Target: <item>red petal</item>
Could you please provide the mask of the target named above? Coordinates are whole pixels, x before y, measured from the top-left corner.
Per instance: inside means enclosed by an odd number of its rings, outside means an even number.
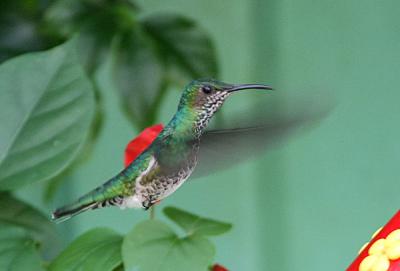
[[[145,129],[135,138],[131,141],[128,144],[125,150],[125,167],[127,166],[133,161],[153,142],[164,127],[163,124],[158,124],[153,126],[152,126]]]
[[[218,264],[215,264],[212,268],[211,270],[214,271],[229,271],[229,270],[222,266]]]

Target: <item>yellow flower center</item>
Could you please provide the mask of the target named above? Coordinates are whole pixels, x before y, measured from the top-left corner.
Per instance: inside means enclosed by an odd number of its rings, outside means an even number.
[[[398,229],[389,234],[386,238],[379,239],[369,248],[368,252],[369,256],[366,257],[361,263],[359,267],[359,271],[387,271],[390,265],[390,260],[396,260],[400,258],[400,229]]]

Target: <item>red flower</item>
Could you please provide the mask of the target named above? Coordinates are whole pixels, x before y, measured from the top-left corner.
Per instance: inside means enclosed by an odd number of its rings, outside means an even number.
[[[152,126],[145,129],[136,137],[131,141],[128,144],[125,150],[125,167],[127,166],[139,156],[156,138],[163,128],[163,124],[158,124],[153,126]]]
[[[218,264],[216,264],[212,266],[211,271],[229,271],[229,270],[222,266]]]

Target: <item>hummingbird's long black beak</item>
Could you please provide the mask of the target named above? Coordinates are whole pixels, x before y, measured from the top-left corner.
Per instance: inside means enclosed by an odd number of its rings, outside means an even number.
[[[248,89],[259,89],[272,90],[274,89],[270,86],[261,84],[240,84],[236,85],[233,85],[227,88],[227,90],[229,93],[241,90]]]

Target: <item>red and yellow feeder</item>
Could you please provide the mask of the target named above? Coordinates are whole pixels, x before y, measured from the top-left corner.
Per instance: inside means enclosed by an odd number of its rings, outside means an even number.
[[[352,264],[348,267],[347,271],[400,271],[400,211],[398,211],[385,226],[377,231],[372,237],[371,241],[363,246],[360,251],[359,255]]]

